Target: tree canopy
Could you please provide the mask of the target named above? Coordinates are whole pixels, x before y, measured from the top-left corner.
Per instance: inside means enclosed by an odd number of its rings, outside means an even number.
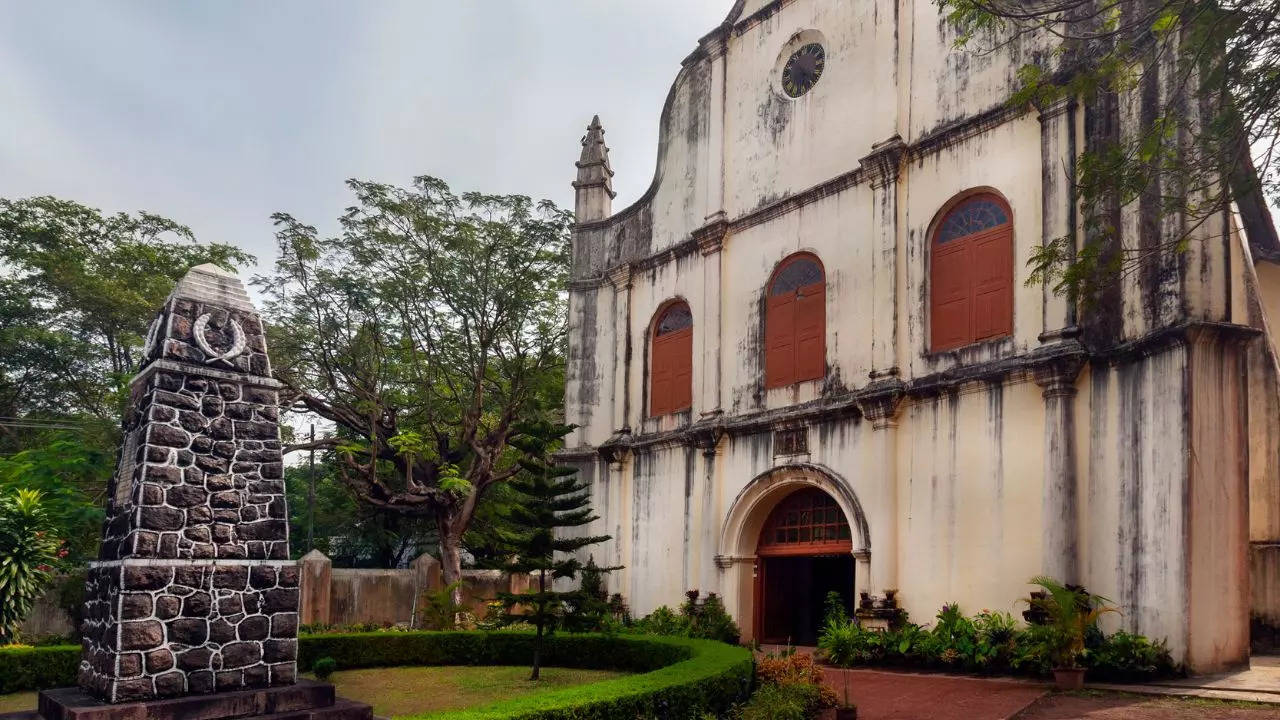
[[[347,182],[357,201],[339,218],[341,234],[322,238],[315,228],[283,212],[275,216],[280,255],[272,275],[254,280],[266,296],[275,373],[288,386],[291,403],[336,424],[338,433],[320,444],[338,452],[340,474],[361,500],[386,511],[435,519],[446,583],[460,577],[460,542],[485,492],[519,470],[508,447],[515,421],[558,413],[563,387],[563,348],[567,315],[565,286],[571,213],[520,195],[454,194],[442,180],[419,176],[409,188],[354,180]]]
[[[1073,181],[1088,241],[1078,248],[1074,238],[1047,238],[1033,259],[1029,282],[1047,281],[1055,290],[1087,300],[1117,278],[1138,270],[1152,258],[1182,250],[1197,237],[1206,237],[1206,222],[1223,216],[1233,202],[1260,227],[1271,224],[1264,198],[1276,198],[1280,190],[1275,163],[1280,124],[1280,1],[1268,0],[934,0],[960,29],[959,44],[979,53],[1035,37],[1051,40],[1056,47],[1020,69],[1021,86],[1011,103],[1044,105],[1067,98],[1086,99],[1115,118],[1103,121],[1081,153]],[[1118,208],[1141,203],[1147,215],[1164,228],[1158,243],[1139,243],[1122,237]]]
[[[178,279],[193,265],[213,262],[231,270],[253,258],[232,245],[197,243],[189,227],[147,212],[106,214],[75,202],[46,196],[15,200],[0,199],[0,419],[39,416],[98,420],[112,428],[112,439],[122,411],[126,386],[137,366],[147,327]]]

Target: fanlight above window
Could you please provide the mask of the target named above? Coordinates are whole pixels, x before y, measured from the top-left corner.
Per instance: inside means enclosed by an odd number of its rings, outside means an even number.
[[[1012,334],[1013,324],[1013,226],[1008,205],[995,194],[983,193],[966,198],[949,211],[938,224],[932,248],[930,272],[930,330],[932,351],[947,350]]]
[[[689,409],[692,403],[692,338],[693,318],[689,307],[686,303],[678,301],[669,304],[660,310],[653,324],[651,344],[650,415],[655,417]]]
[[[760,536],[757,553],[762,556],[841,554],[852,552],[851,530],[843,511],[831,496],[821,490],[814,488],[798,491],[786,497],[771,513],[765,524]]]

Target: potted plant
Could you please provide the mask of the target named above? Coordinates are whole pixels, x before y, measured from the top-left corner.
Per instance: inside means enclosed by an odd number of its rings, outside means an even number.
[[[1081,661],[1085,650],[1085,636],[1103,614],[1117,611],[1106,598],[1089,593],[1082,587],[1064,584],[1050,577],[1038,576],[1030,582],[1043,588],[1043,592],[1033,593],[1029,603],[1038,614],[1047,619],[1047,625],[1052,628],[1050,649],[1056,688],[1060,690],[1077,690],[1083,687],[1085,669]]]

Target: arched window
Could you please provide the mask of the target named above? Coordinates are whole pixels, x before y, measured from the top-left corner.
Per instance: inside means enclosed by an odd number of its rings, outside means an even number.
[[[850,553],[852,549],[851,530],[842,510],[831,496],[815,488],[797,491],[783,499],[768,517],[760,536],[757,552],[762,556],[813,555]]]
[[[692,313],[685,302],[674,302],[660,310],[653,322],[651,351],[650,415],[655,417],[691,408],[692,402]]]
[[[821,379],[825,374],[825,273],[818,258],[808,253],[800,253],[787,258],[776,269],[767,289],[765,328],[765,372],[767,388],[783,387],[803,381]]]
[[[1011,213],[1007,204],[996,195],[985,193],[968,197],[946,213],[938,225],[933,241],[930,281],[931,304],[930,309],[931,346],[934,351],[952,349],[984,340],[1009,335],[1012,331],[1013,297],[1013,249]]]

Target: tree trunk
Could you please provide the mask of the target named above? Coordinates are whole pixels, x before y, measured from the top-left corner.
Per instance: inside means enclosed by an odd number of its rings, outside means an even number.
[[[544,625],[546,618],[545,605],[540,598],[537,610],[536,633],[533,666],[530,681],[537,681],[540,677],[541,655],[543,640]],[[546,593],[546,572],[543,568],[539,573],[539,593]]]
[[[457,585],[452,592],[452,597],[455,605],[460,605],[462,601],[462,586],[461,554],[460,547],[463,534],[455,529],[455,524],[447,512],[439,512],[437,516],[437,530],[439,534],[439,544],[442,579],[446,586]]]

